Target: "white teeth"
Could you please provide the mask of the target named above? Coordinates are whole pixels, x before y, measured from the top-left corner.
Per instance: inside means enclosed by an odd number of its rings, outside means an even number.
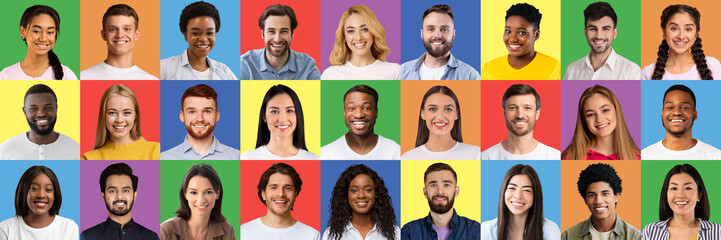
[[[125,126],[112,126],[116,129],[117,129],[121,130],[127,127]]]
[[[45,123],[49,121],[44,119],[42,120],[37,120],[38,123]]]
[[[688,201],[683,201],[685,202],[675,202],[675,204],[680,205],[684,205],[688,204]]]
[[[607,126],[608,126],[608,122],[607,124],[598,125],[597,127],[598,129],[603,128]]]
[[[204,48],[202,49],[209,48],[209,45],[197,45],[198,48]]]
[[[284,44],[271,44],[272,48],[273,47],[279,48],[284,46]]]
[[[594,41],[594,43],[599,44],[601,44],[605,42],[604,40],[596,40],[598,41]]]
[[[512,205],[517,206],[523,206],[524,204],[512,202]]]
[[[40,202],[35,202],[36,205],[42,207],[46,206],[47,204],[48,203]]]
[[[433,42],[430,44],[435,45],[442,45],[442,42]]]
[[[365,122],[354,122],[351,124],[356,125],[364,125],[367,123]]]
[[[513,44],[509,45],[509,47],[514,48],[520,48],[520,45],[511,45]]]
[[[289,128],[289,125],[285,125],[283,126],[276,126],[276,127],[281,129],[285,129]]]
[[[206,125],[191,125],[194,127],[200,128],[208,126]]]
[[[199,205],[195,205],[196,209],[197,208],[203,209],[208,207],[208,205],[204,205],[200,206]]]
[[[357,43],[353,45],[358,48],[363,47],[367,44],[365,43]]]
[[[123,206],[126,204],[122,202],[118,202],[116,203],[115,204],[115,205],[119,206]]]
[[[280,204],[284,204],[288,202],[287,201],[281,200],[275,200],[272,202]]]
[[[679,119],[674,119],[669,122],[676,123],[680,123],[684,121],[685,120]]]
[[[524,121],[520,121],[518,122],[514,122],[514,124],[519,125],[524,125],[528,123]]]
[[[446,123],[434,123],[434,125],[439,126],[445,126],[448,124]]]
[[[606,207],[596,207],[598,208],[593,208],[597,211],[602,211],[608,208]]]
[[[686,42],[674,42],[675,44],[680,45],[685,45],[688,43]]]

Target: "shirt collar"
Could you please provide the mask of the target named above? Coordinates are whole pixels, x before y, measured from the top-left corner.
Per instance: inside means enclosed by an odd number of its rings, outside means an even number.
[[[460,221],[460,217],[457,214],[455,208],[453,210],[453,215],[449,225],[452,228],[457,225],[458,225]],[[431,230],[433,225],[431,216],[429,211],[429,213],[428,216],[424,219],[425,221],[426,227]]]
[[[657,222],[650,224],[650,226],[651,226],[662,229],[663,232],[667,232],[667,230],[668,222],[673,218],[669,218],[663,221]],[[713,224],[709,222],[699,218],[696,219],[698,219],[700,223],[700,227],[699,231],[707,231],[711,229]]]
[[[450,55],[449,61],[447,62],[447,66],[453,68],[457,68],[459,65],[459,61],[454,57],[452,53]],[[420,69],[421,65],[422,65],[425,58],[428,53],[426,52],[427,53],[423,53],[416,61],[414,67],[416,70]]]
[[[289,57],[288,61],[281,69],[278,73],[286,71],[297,72],[296,57],[296,56],[295,52],[290,49],[288,49],[289,53]],[[276,70],[269,66],[265,58],[265,49],[263,49],[260,53],[257,59],[257,62],[261,63],[260,66],[260,72],[267,71],[271,71],[276,72],[274,71]]]
[[[187,66],[187,67],[192,69],[192,65],[191,67],[188,58],[188,49],[185,49],[182,55],[181,56],[181,66]],[[206,57],[206,63],[208,64],[209,68],[209,69],[212,73],[217,68],[214,66],[214,62],[208,57]]]
[[[121,224],[114,221],[109,217],[108,217],[105,222],[107,226],[117,229],[124,229],[122,228],[121,228]],[[127,222],[124,226],[125,229],[133,227],[135,224],[135,223],[132,218],[131,218],[129,222]]]
[[[615,222],[614,227],[612,230],[613,233],[618,236],[624,236],[626,232],[625,225],[624,223],[616,213],[616,218]],[[585,222],[585,223],[579,234],[579,238],[581,238],[586,235],[590,234],[591,226],[592,228],[592,220],[590,216]]]
[[[224,152],[218,147],[219,143],[219,140],[213,134],[213,139],[212,144],[206,155],[209,155],[216,152]],[[181,142],[180,148],[183,152],[184,153],[188,153],[189,151],[193,151],[194,153],[194,149],[193,146],[189,143],[187,134],[184,140],[182,144]]]
[[[607,58],[603,66],[607,66],[611,71],[614,71],[616,67],[616,63],[618,58],[618,55],[612,47],[610,48],[611,52],[610,54]],[[590,60],[591,52],[589,52],[589,53],[585,58],[585,66],[592,70],[593,70],[592,64],[591,64]]]
[[[353,230],[358,231],[353,225],[351,221],[348,221],[348,222],[345,228],[346,228],[346,231]],[[373,227],[369,232],[369,233],[372,232],[377,231],[377,222],[376,224],[375,222]]]

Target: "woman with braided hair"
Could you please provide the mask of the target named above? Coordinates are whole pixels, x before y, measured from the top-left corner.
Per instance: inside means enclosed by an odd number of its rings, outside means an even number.
[[[700,27],[700,13],[696,8],[686,5],[670,5],[664,9],[661,18],[661,26],[664,38],[661,43],[658,50],[656,62],[643,68],[642,73],[642,79],[647,80],[706,80],[721,79],[721,63],[715,58],[705,56],[702,46],[702,42],[699,35]]]

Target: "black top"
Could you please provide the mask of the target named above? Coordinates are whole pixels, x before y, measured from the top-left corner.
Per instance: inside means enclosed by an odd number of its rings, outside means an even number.
[[[114,221],[107,217],[107,220],[83,231],[81,235],[81,239],[88,240],[117,240],[157,240],[159,239],[158,234],[135,222],[132,219],[121,228],[121,224]]]

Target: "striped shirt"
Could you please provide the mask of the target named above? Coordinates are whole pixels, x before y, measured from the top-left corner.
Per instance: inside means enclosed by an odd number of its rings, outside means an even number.
[[[648,224],[643,230],[641,240],[669,240],[669,234],[667,229],[668,223],[671,218],[667,219],[668,220]],[[697,240],[714,240],[721,239],[721,225],[714,223],[709,222],[701,219],[697,219],[700,221],[700,226],[698,235]]]

